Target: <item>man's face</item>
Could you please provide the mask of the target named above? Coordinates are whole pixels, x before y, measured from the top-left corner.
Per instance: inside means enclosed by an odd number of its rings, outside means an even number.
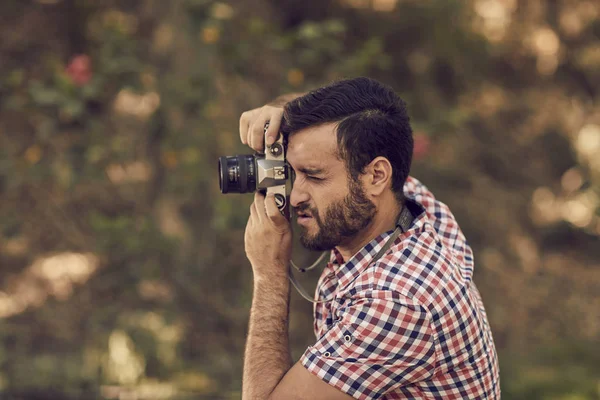
[[[291,203],[295,210],[301,231],[301,243],[308,249],[319,251],[329,250],[350,240],[368,225],[375,214],[375,206],[366,196],[359,180],[350,179],[344,162],[337,157],[337,144],[334,124],[327,124],[306,129],[291,135],[288,144],[287,160],[296,173],[296,177],[291,196]]]

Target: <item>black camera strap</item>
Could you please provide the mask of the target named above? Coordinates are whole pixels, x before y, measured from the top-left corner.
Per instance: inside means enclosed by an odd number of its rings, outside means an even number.
[[[400,214],[395,229],[384,245],[371,261],[371,264],[377,262],[391,247],[400,234],[408,231],[414,219],[413,215],[405,204]],[[301,296],[308,301],[315,303],[322,303],[330,301],[332,299],[326,300],[316,300],[307,294],[307,293],[294,276],[291,269],[289,269],[289,280]]]

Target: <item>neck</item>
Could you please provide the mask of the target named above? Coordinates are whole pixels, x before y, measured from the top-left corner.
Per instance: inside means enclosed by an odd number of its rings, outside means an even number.
[[[398,220],[399,215],[403,205],[398,203],[397,201],[394,201],[389,204],[384,206],[378,207],[377,211],[373,219],[366,228],[347,242],[336,247],[346,263],[351,258],[367,244],[375,238],[383,233],[394,229]]]

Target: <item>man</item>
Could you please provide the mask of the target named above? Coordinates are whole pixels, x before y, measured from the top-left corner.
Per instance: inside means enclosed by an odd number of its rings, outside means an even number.
[[[287,142],[287,160],[297,174],[290,199],[300,228],[302,245],[314,250],[332,250],[331,261],[323,272],[317,287],[317,299],[323,301],[315,305],[315,331],[317,339],[296,364],[292,363],[288,343],[289,294],[288,265],[290,261],[292,236],[289,222],[279,213],[273,198],[256,194],[245,234],[245,250],[254,272],[254,292],[244,364],[243,399],[500,399],[497,359],[493,341],[481,299],[472,279],[473,261],[471,250],[450,211],[414,178],[408,178],[413,148],[412,133],[404,103],[391,89],[372,79],[358,78],[338,82],[290,101],[284,107],[268,106],[242,114],[240,122],[241,140],[260,152],[263,148],[263,125],[269,120],[267,146],[271,144],[280,130]]]

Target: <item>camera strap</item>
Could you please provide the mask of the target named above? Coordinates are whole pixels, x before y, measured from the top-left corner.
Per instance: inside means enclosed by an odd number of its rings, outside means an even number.
[[[414,219],[413,215],[405,204],[400,214],[395,229],[384,245],[372,260],[370,264],[377,262],[391,247],[400,234],[408,231]],[[289,280],[301,296],[310,302],[318,304],[330,301],[332,299],[320,300],[316,300],[309,295],[297,280],[293,274],[291,269],[289,269]],[[322,256],[309,269],[315,266],[324,257]],[[299,269],[303,272],[305,270]]]

